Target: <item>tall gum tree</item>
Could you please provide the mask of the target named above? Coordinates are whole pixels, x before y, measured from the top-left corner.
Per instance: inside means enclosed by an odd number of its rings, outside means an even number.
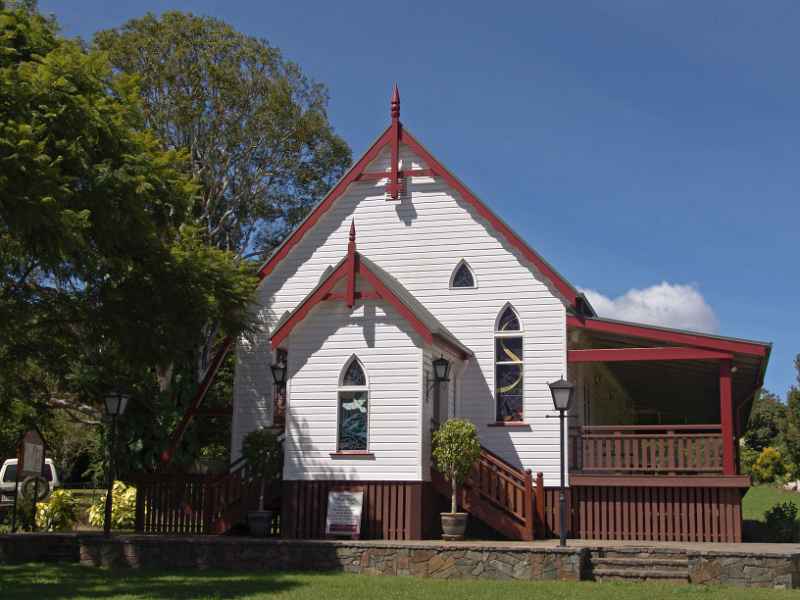
[[[261,39],[244,35],[220,20],[178,12],[167,12],[158,17],[151,14],[95,35],[94,46],[106,52],[116,70],[138,76],[146,123],[170,148],[188,150],[191,173],[199,183],[200,192],[191,214],[211,245],[248,257],[264,258],[343,174],[351,160],[350,148],[332,129],[326,113],[328,98],[326,88],[305,76],[298,65],[284,58],[279,50]]]
[[[153,409],[141,421],[162,426],[174,417],[160,409],[156,373],[165,366],[186,360],[203,341],[202,327],[209,322],[218,323],[223,333],[236,336],[249,327],[249,303],[256,280],[254,269],[233,253],[205,243],[206,232],[191,219],[200,190],[188,175],[186,151],[180,148],[165,149],[162,141],[146,127],[146,114],[135,77],[114,71],[107,55],[58,36],[55,23],[39,14],[32,3],[0,3],[0,303],[0,422],[17,413],[14,402],[36,407],[35,418],[45,418],[49,409],[61,408],[76,419],[92,424],[100,420],[102,395],[112,385],[127,384],[141,403]]]

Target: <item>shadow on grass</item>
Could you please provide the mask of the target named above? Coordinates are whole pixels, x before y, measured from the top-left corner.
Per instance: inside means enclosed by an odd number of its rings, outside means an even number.
[[[275,573],[266,573],[214,571],[191,571],[167,572],[150,569],[105,569],[66,564],[62,565],[25,564],[21,565],[0,565],[0,599],[9,600],[25,598],[39,600],[84,597],[98,598],[129,597],[181,599],[198,598],[237,598],[256,594],[265,595],[289,591],[304,584],[290,575]]]

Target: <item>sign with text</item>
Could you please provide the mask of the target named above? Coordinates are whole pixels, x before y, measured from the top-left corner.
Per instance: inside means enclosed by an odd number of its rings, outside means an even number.
[[[20,451],[19,464],[21,465],[19,469],[19,479],[29,476],[41,476],[44,462],[45,445],[44,441],[38,431],[34,430],[29,430],[23,437]]]
[[[326,535],[337,536],[347,536],[356,539],[360,536],[360,531],[363,503],[363,491],[356,492],[338,491],[330,491],[328,495],[328,502],[326,522]]]

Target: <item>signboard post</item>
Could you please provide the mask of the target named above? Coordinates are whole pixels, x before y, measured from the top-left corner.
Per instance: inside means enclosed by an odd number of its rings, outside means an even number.
[[[39,495],[39,479],[41,479],[45,464],[45,442],[38,429],[33,429],[26,432],[18,445],[18,456],[15,483],[14,500],[12,516],[12,532],[16,532],[17,518],[17,511],[20,480],[29,477],[35,477],[34,491],[32,502],[32,528],[35,532],[36,505]]]
[[[326,521],[326,536],[345,536],[355,540],[360,538],[360,533],[363,503],[363,491],[354,492],[344,491],[330,491],[328,495],[328,503]]]

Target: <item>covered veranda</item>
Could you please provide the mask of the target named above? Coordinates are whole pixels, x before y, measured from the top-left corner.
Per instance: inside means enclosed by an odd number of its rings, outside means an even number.
[[[571,378],[577,383],[576,404],[573,411],[570,466],[573,480],[581,475],[610,476],[735,477],[739,475],[737,456],[738,438],[746,423],[754,395],[761,385],[770,349],[769,344],[594,318],[569,317],[569,361]]]

